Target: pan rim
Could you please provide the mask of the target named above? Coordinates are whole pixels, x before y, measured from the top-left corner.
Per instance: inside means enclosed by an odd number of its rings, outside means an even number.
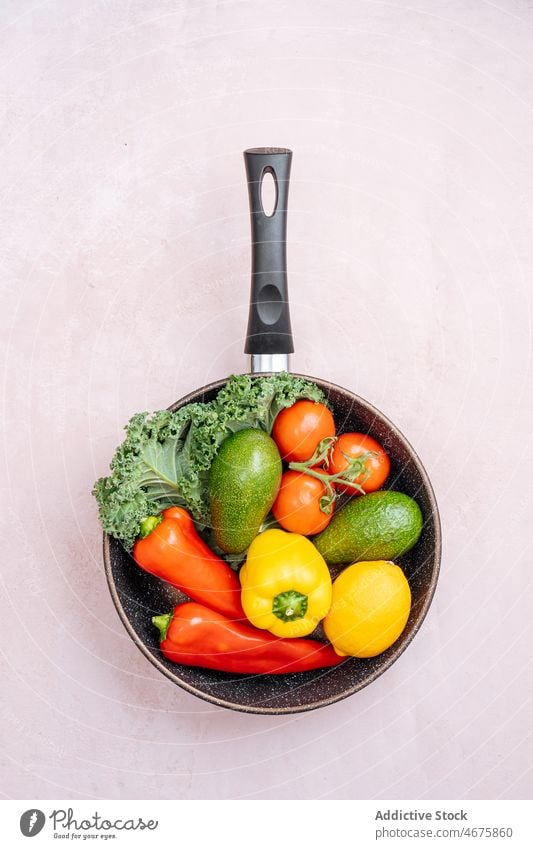
[[[112,560],[110,550],[110,536],[103,532],[103,555],[106,578],[112,599],[123,625],[136,646],[154,666],[176,685],[193,695],[212,704],[239,712],[261,715],[281,715],[307,712],[341,701],[366,687],[387,671],[408,647],[422,626],[433,600],[440,572],[442,549],[442,531],[439,509],[429,476],[418,454],[404,435],[392,421],[375,406],[358,395],[331,381],[295,372],[290,374],[335,389],[365,408],[388,426],[403,441],[416,465],[427,493],[434,525],[435,540],[431,581],[425,598],[409,635],[389,656],[382,666],[375,670],[366,678],[341,693],[310,703],[285,707],[249,706],[211,695],[184,681],[175,673],[167,668],[149,649],[134,629],[126,613],[117,590],[112,571]],[[226,384],[229,378],[222,378],[187,394],[166,408],[173,411],[201,395],[219,389]],[[271,373],[252,374],[243,371],[242,375],[257,376],[266,376]]]

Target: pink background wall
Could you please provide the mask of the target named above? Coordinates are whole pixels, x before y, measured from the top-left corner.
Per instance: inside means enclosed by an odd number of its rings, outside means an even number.
[[[526,0],[449,0],[242,2],[3,0],[1,7],[1,174],[3,403],[2,504],[3,555],[1,572],[3,795],[17,798],[440,798],[527,797],[532,790],[531,695],[531,403],[530,397],[533,160],[533,12]],[[257,145],[283,145],[294,149],[289,228],[289,279],[296,347],[294,370],[324,376],[361,394],[389,414],[417,448],[434,482],[445,530],[442,576],[430,615],[411,647],[385,675],[357,696],[312,714],[271,719],[219,710],[179,690],[152,668],[126,635],[112,605],[103,574],[100,532],[90,486],[106,468],[128,417],[138,410],[161,408],[205,382],[248,367],[242,352],[249,278],[249,224],[242,149]]]

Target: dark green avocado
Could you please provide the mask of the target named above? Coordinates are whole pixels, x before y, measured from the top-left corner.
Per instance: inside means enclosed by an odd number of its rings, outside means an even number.
[[[419,505],[411,498],[403,493],[392,491],[378,491],[362,496],[353,498],[335,514],[327,528],[312,540],[315,546],[329,564],[351,563],[359,561],[393,560],[411,549],[419,539],[423,525],[423,518]]]
[[[231,554],[239,554],[247,549],[259,531],[261,525],[272,507],[281,482],[282,464],[278,449],[273,439],[263,429],[249,428],[235,432],[224,441],[210,468],[208,485],[211,520],[215,541],[222,551]]]

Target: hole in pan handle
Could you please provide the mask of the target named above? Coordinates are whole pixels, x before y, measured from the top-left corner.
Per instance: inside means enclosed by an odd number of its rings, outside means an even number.
[[[265,148],[246,149],[244,156],[248,185],[251,227],[251,277],[250,304],[245,353],[251,354],[251,372],[289,370],[289,354],[294,352],[288,298],[286,256],[287,207],[292,151],[286,148]],[[267,216],[263,207],[262,189],[265,174],[271,175],[275,183],[276,195],[273,211]]]

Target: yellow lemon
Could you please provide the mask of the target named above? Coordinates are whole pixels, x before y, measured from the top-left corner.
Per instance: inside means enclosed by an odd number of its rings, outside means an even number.
[[[411,594],[408,582],[400,567],[389,561],[368,561],[355,563],[344,570],[333,583],[332,605],[323,623],[326,635],[339,655],[349,655],[362,658],[373,657],[383,652],[396,641],[404,629],[409,616],[411,604]]]

